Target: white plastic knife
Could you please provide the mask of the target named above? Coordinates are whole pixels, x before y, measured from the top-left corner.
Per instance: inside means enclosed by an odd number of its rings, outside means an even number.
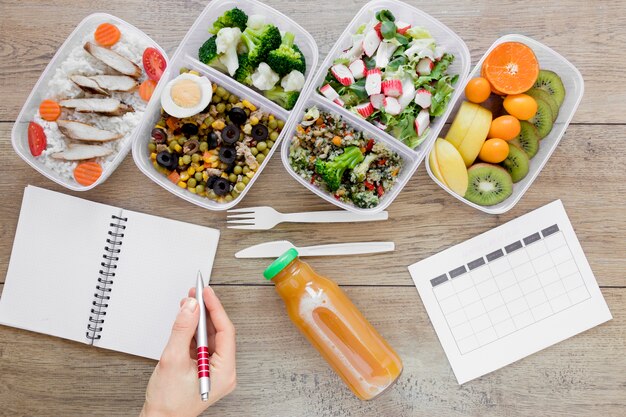
[[[235,258],[268,258],[277,257],[281,255],[289,249],[294,248],[298,251],[300,256],[325,256],[352,255],[378,253],[393,251],[396,248],[394,242],[359,242],[321,245],[304,247],[297,247],[290,242],[285,240],[280,240],[258,244],[247,248],[240,251],[235,254]]]

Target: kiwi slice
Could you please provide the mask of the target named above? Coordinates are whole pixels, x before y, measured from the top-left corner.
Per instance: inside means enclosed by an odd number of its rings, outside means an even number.
[[[539,147],[539,134],[535,126],[530,123],[526,121],[520,121],[521,129],[519,134],[509,142],[517,146],[524,151],[528,156],[530,160],[535,156],[538,151]]]
[[[553,125],[553,118],[552,111],[549,105],[544,100],[540,99],[536,99],[537,105],[537,111],[533,117],[527,121],[533,124],[539,134],[540,139],[542,139],[548,135],[552,129]]]
[[[511,177],[513,183],[516,183],[523,179],[529,172],[529,157],[524,151],[513,144],[509,144],[509,153],[506,159],[502,162],[502,166],[507,170]]]
[[[513,183],[510,174],[504,169],[498,166],[485,163],[477,163],[468,169],[469,183],[468,188],[464,196],[468,200],[476,204],[483,206],[490,206],[495,205],[503,201],[511,195],[513,190]]]
[[[553,122],[555,121],[558,115],[560,107],[552,96],[545,90],[537,88],[532,88],[525,93],[526,94],[532,97],[536,100],[540,99],[545,101],[550,107],[552,111],[553,118]]]
[[[533,87],[545,90],[553,97],[559,107],[561,106],[564,100],[566,92],[563,84],[561,79],[555,72],[548,70],[540,70],[536,81]]]

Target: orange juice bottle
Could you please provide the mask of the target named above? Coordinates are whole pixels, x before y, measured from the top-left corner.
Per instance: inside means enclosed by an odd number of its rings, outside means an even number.
[[[321,354],[357,397],[366,400],[372,399],[381,393],[395,381],[401,373],[403,368],[401,359],[397,354],[364,317],[340,288],[333,281],[317,274],[309,265],[298,258],[298,252],[294,249],[290,249],[282,255],[264,271],[265,278],[274,282],[276,291],[284,300],[288,314],[292,321]]]

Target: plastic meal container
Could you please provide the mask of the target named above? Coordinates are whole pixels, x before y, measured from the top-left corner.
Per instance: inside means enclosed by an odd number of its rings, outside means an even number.
[[[376,0],[368,3],[362,7],[339,38],[316,73],[313,81],[308,90],[302,93],[301,100],[293,113],[297,113],[297,117],[291,117],[287,130],[291,139],[306,109],[313,104],[346,120],[352,127],[365,132],[376,140],[386,144],[391,149],[399,153],[404,160],[403,168],[397,182],[389,192],[385,194],[376,207],[365,209],[338,200],[324,190],[311,184],[295,172],[289,164],[289,149],[291,140],[285,140],[281,146],[282,161],[287,171],[301,184],[322,198],[344,209],[359,213],[374,213],[382,211],[391,204],[414,173],[426,155],[431,145],[438,136],[455,103],[462,94],[471,61],[469,50],[461,38],[449,28],[431,16],[418,9],[399,1],[391,0]],[[327,99],[316,90],[322,86],[328,70],[339,55],[352,44],[351,37],[360,25],[374,19],[376,12],[387,8],[400,20],[408,22],[413,26],[421,26],[428,30],[439,45],[445,47],[446,51],[454,55],[455,59],[448,69],[448,74],[458,74],[459,78],[454,86],[455,91],[444,114],[433,121],[430,126],[430,130],[423,142],[415,149],[411,149],[391,135],[379,129],[364,119]]]
[[[32,167],[51,180],[71,190],[78,191],[85,191],[91,189],[104,182],[119,165],[129,152],[141,124],[137,125],[124,145],[115,157],[108,165],[96,182],[88,186],[81,185],[75,181],[64,178],[48,168],[31,154],[28,144],[27,128],[37,111],[41,101],[47,98],[46,93],[48,83],[53,76],[56,70],[67,58],[73,49],[82,43],[85,36],[96,29],[99,24],[106,22],[113,23],[119,27],[122,32],[129,31],[142,38],[149,44],[158,50],[167,61],[167,56],[165,52],[156,42],[143,32],[134,26],[119,18],[105,13],[94,13],[82,20],[64,42],[50,61],[35,85],[22,108],[12,129],[11,136],[12,145],[18,155]]]
[[[481,211],[491,214],[502,214],[512,209],[525,193],[536,178],[556,148],[564,134],[578,107],[584,92],[584,81],[578,69],[565,58],[550,48],[535,40],[525,36],[514,34],[510,34],[497,39],[482,57],[469,76],[468,80],[480,75],[482,64],[490,52],[498,45],[505,42],[520,42],[532,48],[539,62],[540,69],[552,70],[560,76],[566,91],[565,99],[561,106],[558,116],[550,133],[541,140],[538,152],[530,161],[529,172],[525,178],[513,185],[513,192],[511,196],[499,204],[491,206],[481,206],[469,201],[450,190],[434,176],[428,163],[426,164],[427,172],[436,183],[455,198]],[[454,108],[452,115],[456,115],[461,103],[465,98],[464,92]],[[464,85],[460,92],[464,91]]]
[[[147,144],[150,138],[152,129],[160,116],[160,100],[152,100],[148,106],[133,143],[133,157],[136,164],[145,175],[165,189],[192,203],[210,210],[228,210],[240,202],[255,182],[279,146],[282,139],[289,131],[288,127],[298,108],[298,104],[289,112],[249,87],[237,82],[228,75],[198,61],[198,50],[210,35],[208,31],[218,17],[228,10],[238,7],[250,15],[258,14],[266,16],[267,22],[273,23],[283,32],[288,31],[295,34],[295,42],[305,56],[307,67],[303,91],[305,92],[312,79],[318,60],[318,48],[311,35],[291,19],[274,9],[255,0],[213,0],[201,13],[182,41],[171,59],[160,83],[154,93],[155,97],[159,98],[165,85],[179,74],[179,70],[182,66],[197,71],[202,75],[243,99],[248,100],[262,110],[270,112],[276,117],[285,121],[285,125],[274,145],[252,179],[237,198],[227,203],[219,203],[208,198],[191,193],[168,180],[166,176],[157,171],[150,160]],[[299,102],[304,98],[302,93]]]

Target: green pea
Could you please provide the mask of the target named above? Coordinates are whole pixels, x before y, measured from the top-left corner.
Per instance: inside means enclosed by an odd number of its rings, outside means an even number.
[[[256,155],[256,159],[259,164],[263,162],[265,158],[265,155],[262,153],[260,153]]]
[[[196,163],[200,161],[201,157],[199,154],[195,153],[191,156],[191,161]]]
[[[256,156],[258,153],[258,149],[256,147],[252,147],[250,150],[252,154],[252,155]]]
[[[235,189],[240,192],[241,192],[245,189],[246,185],[245,183],[241,182],[240,182],[236,184]]]
[[[250,170],[250,169],[247,165],[245,166],[244,166],[242,170],[242,174],[244,174],[244,175],[248,173]]]
[[[274,141],[270,140],[269,140],[265,143],[267,143],[267,147],[271,149],[273,147],[274,143]]]
[[[228,202],[232,201],[233,200],[233,196],[231,194],[227,194],[224,198],[225,201]]]
[[[232,94],[231,94],[228,101],[232,104],[238,103],[239,99],[236,95]]]
[[[225,89],[223,87],[219,86],[216,90],[216,95],[222,97],[227,93]]]
[[[179,74],[183,74],[189,72],[189,69],[185,67],[181,67],[179,70]]]
[[[194,178],[199,182],[202,181],[203,177],[203,174],[201,172],[197,172],[194,174]]]
[[[258,142],[256,146],[257,150],[262,152],[267,149],[267,143],[263,141],[259,142]]]
[[[279,119],[277,122],[278,123],[278,127],[281,129],[283,128],[285,123],[284,121]]]
[[[230,175],[229,173],[229,178],[228,178],[230,182],[235,183],[237,182],[237,175],[233,173],[231,173]]]
[[[182,157],[184,165],[187,165],[191,163],[191,156],[189,155],[185,155]]]
[[[204,152],[208,150],[208,143],[206,142],[202,142],[199,144],[199,148],[201,152]]]
[[[178,144],[182,146],[183,144],[184,146],[185,141],[186,141],[184,137],[185,136],[181,136],[178,140],[178,142],[177,140]]]
[[[151,142],[151,143],[148,144],[148,148],[150,152],[154,152],[156,149],[156,144]]]
[[[242,168],[240,165],[236,165],[238,166],[235,166],[233,170],[234,174],[238,175],[242,174],[243,169]]]
[[[214,93],[211,99],[212,102],[215,103],[219,103],[221,101],[221,97],[219,95],[215,94]]]
[[[245,175],[242,179],[242,181],[246,186],[249,182],[250,180],[251,179],[246,176]]]
[[[208,192],[207,197],[214,200],[217,199],[217,196],[213,190],[212,189]]]
[[[218,103],[216,106],[216,111],[217,109],[218,113],[224,113],[225,109],[226,109],[226,105],[223,103]]]
[[[227,90],[226,92],[222,97],[224,101],[228,101],[230,97],[230,94]]]
[[[277,120],[275,119],[270,121],[269,120],[268,127],[271,131],[272,130],[276,129],[278,125]]]
[[[198,135],[193,135],[188,139],[193,140],[194,140],[198,141],[199,139]]]
[[[193,188],[196,186],[197,182],[195,178],[189,178],[187,181],[187,186]]]
[[[279,135],[280,134],[276,131],[272,131],[274,132],[271,132],[269,136],[272,141],[276,141]]]
[[[213,123],[214,119],[212,116],[208,116],[203,120],[203,124],[207,125],[205,126],[209,126]]]
[[[197,193],[201,193],[205,190],[205,186],[203,184],[200,184],[196,185],[196,191]]]
[[[227,104],[225,108],[227,110],[225,111],[230,111],[232,109],[232,105],[231,104]]]
[[[263,155],[267,156],[269,153],[270,151],[271,150],[266,148],[263,152],[262,151]]]
[[[223,171],[227,169],[228,165],[225,163],[220,163],[219,168]]]

